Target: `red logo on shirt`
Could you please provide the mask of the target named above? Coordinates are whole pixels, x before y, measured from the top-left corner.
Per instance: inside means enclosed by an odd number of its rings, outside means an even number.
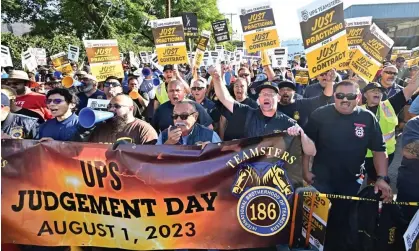
[[[367,125],[363,124],[354,123],[355,127],[355,135],[360,138],[363,138],[365,134],[364,131],[364,127],[367,127],[365,126]]]

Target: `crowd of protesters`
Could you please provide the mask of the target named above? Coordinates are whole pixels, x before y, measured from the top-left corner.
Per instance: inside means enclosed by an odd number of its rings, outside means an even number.
[[[305,58],[290,62],[289,67],[275,68],[269,65],[262,66],[258,61],[236,65],[224,62],[216,66],[195,68],[188,65],[164,65],[163,72],[145,63],[138,69],[129,67],[129,63],[123,64],[125,75],[123,79],[113,76],[99,83],[87,65],[79,70],[76,63],[72,63],[73,71],[69,76],[82,85],[65,88],[62,82],[63,74],[51,67],[39,66],[36,72],[27,72],[9,67],[2,69],[1,98],[1,118],[2,138],[90,142],[112,144],[122,139],[137,144],[205,145],[219,142],[285,132],[292,136],[301,136],[301,147],[304,154],[302,175],[305,181],[323,193],[357,196],[365,176],[386,203],[393,200],[393,194],[389,184],[397,182],[398,201],[419,201],[419,192],[417,188],[419,177],[419,66],[407,66],[404,58],[400,57],[393,62],[385,62],[373,82],[368,83],[349,70],[343,71],[330,70],[321,74],[304,85],[295,82],[295,71],[308,67]],[[339,230],[328,232],[326,250],[341,250],[342,227],[348,206],[345,201],[333,202],[327,227]],[[113,113],[113,117],[90,128],[80,126],[78,114],[80,110],[88,106],[89,99],[110,100],[106,110]],[[398,180],[389,180],[388,167],[392,162],[396,148],[396,138],[401,134],[403,160],[398,170]],[[403,216],[408,222],[419,208],[406,206],[403,210]]]

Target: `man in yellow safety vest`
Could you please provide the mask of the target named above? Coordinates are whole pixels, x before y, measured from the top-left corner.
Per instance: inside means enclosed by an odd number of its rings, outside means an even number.
[[[363,90],[364,96],[366,99],[366,104],[361,106],[375,114],[379,123],[383,136],[383,138],[386,144],[388,160],[389,167],[393,159],[396,148],[396,144],[395,129],[398,124],[398,119],[397,115],[401,111],[413,94],[419,87],[419,74],[416,74],[413,78],[407,80],[408,84],[402,91],[392,96],[388,99],[384,101],[381,101],[385,90],[379,83],[369,83]],[[374,166],[372,152],[368,150],[365,161],[365,168],[368,175],[368,180],[371,182],[375,182],[378,178],[382,178],[389,182],[389,177],[377,177]],[[363,173],[360,173],[360,179],[363,180]]]

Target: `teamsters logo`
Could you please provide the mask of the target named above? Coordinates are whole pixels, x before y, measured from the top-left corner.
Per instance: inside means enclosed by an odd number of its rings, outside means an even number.
[[[237,175],[232,187],[232,194],[239,198],[237,209],[237,215],[240,225],[247,231],[260,236],[269,236],[274,235],[282,230],[287,225],[290,215],[290,209],[288,200],[293,194],[294,190],[284,168],[285,163],[291,164],[296,160],[296,156],[291,156],[284,150],[272,147],[262,147],[260,148],[250,149],[250,153],[242,152],[243,158],[241,159],[236,156],[231,160],[227,164],[237,169]],[[279,159],[276,163],[265,162],[252,162],[251,158],[262,155],[271,156]]]

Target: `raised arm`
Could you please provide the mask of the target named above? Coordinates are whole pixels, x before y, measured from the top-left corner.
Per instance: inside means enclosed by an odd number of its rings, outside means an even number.
[[[220,75],[220,71],[219,67],[211,66],[208,70],[209,74],[211,74],[214,87],[216,95],[220,101],[229,111],[233,113],[233,109],[235,100],[231,96],[224,83]]]
[[[417,72],[413,77],[413,78],[407,81],[408,83],[408,84],[403,90],[404,95],[406,100],[409,100],[411,97],[419,87],[419,72]]]

